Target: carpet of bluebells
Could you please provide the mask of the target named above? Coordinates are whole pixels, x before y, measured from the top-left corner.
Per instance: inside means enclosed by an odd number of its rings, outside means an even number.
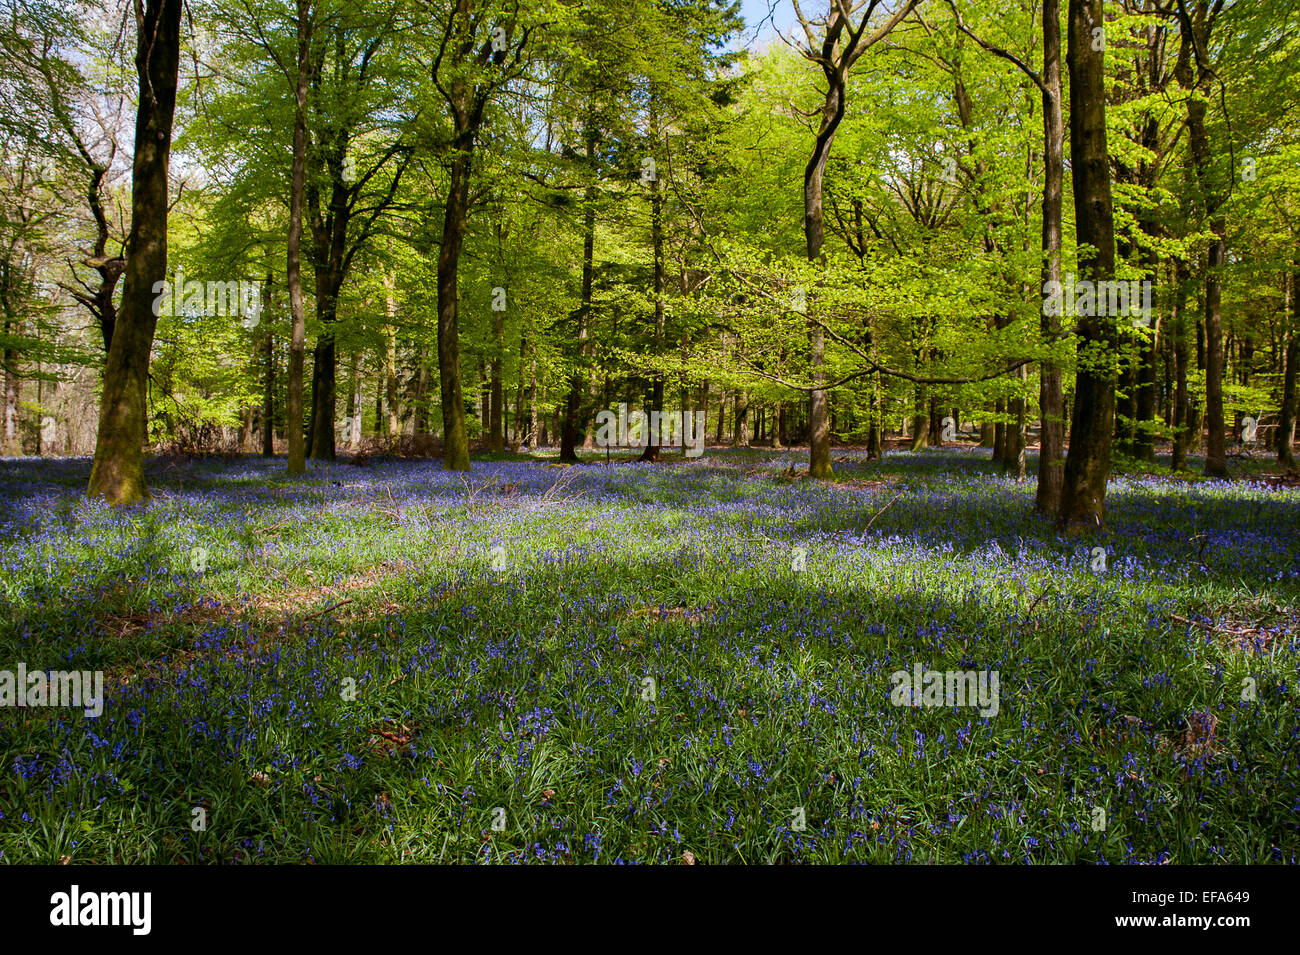
[[[1066,539],[1032,510],[1034,486],[994,475],[987,450],[865,455],[837,451],[833,483],[788,477],[805,452],[711,451],[698,460],[558,466],[543,459],[476,461],[470,474],[444,473],[436,461],[338,462],[290,480],[281,460],[152,461],[149,504],[117,511],[84,499],[88,461],[0,461],[0,669],[103,670],[107,701],[98,719],[71,708],[0,708],[0,861],[16,862],[781,862],[1296,863],[1300,849],[1300,492],[1249,479],[1220,482],[1132,474],[1112,480],[1106,529]],[[998,671],[1000,709],[893,706],[890,673],[924,669]]]

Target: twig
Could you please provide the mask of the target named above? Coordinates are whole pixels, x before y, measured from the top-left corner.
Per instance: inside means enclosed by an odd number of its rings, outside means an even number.
[[[862,534],[865,534],[870,528],[877,518],[886,510],[901,496],[902,492],[900,491],[879,511],[875,514],[863,529]]]
[[[321,616],[349,603],[353,602],[354,598],[348,598],[307,616],[300,618],[299,623],[303,623]]]
[[[398,505],[393,497],[391,485],[386,483],[385,488],[388,498],[396,513],[396,519],[400,522],[401,518],[402,508]]]
[[[1242,637],[1259,632],[1258,629],[1235,630],[1211,624],[1203,623],[1187,619],[1176,614],[1171,613],[1170,618],[1179,622],[1192,626],[1198,626],[1211,631]]]
[[[1052,592],[1054,589],[1051,585],[1036,597],[1028,609],[1020,624],[1023,627],[1027,622],[1039,603],[1043,600],[1048,593]]]

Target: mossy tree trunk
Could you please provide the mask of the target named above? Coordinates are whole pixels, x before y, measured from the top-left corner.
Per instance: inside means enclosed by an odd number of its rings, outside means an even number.
[[[147,494],[143,471],[143,448],[147,434],[146,412],[149,363],[157,318],[154,312],[154,283],[165,280],[167,262],[168,175],[172,129],[177,88],[182,0],[146,0],[136,6],[137,53],[135,59],[140,91],[137,112],[132,183],[132,222],[128,242],[123,295],[106,362],[95,452],[87,494],[118,505],[140,502]]]
[[[1106,119],[1104,43],[1095,43],[1096,30],[1104,30],[1103,0],[1070,0],[1068,10],[1067,60],[1072,100],[1070,125],[1077,245],[1093,250],[1080,258],[1080,271],[1094,281],[1111,281],[1116,260]],[[1077,332],[1079,339],[1074,412],[1058,523],[1067,530],[1104,523],[1106,492],[1110,467],[1116,387],[1115,351],[1117,334],[1114,315],[1079,316]]]

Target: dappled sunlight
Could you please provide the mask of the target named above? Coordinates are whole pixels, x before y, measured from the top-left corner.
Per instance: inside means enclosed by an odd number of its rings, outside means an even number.
[[[835,484],[785,479],[798,453],[733,451],[681,465],[482,463],[460,476],[421,462],[316,467],[300,482],[276,482],[273,463],[195,461],[159,475],[152,502],[124,511],[81,503],[72,462],[46,476],[37,462],[6,464],[0,494],[8,535],[0,550],[9,589],[0,647],[36,667],[101,667],[108,675],[106,714],[98,720],[29,709],[0,728],[0,747],[21,754],[19,775],[0,786],[0,850],[7,855],[69,854],[90,860],[541,861],[734,860],[1292,861],[1300,836],[1285,820],[1300,791],[1295,765],[1265,755],[1287,717],[1300,640],[1293,621],[1300,576],[1294,489],[1119,479],[1111,495],[1111,528],[1092,539],[1060,538],[1049,523],[1031,519],[1032,488],[986,475],[987,457],[963,451],[842,458]],[[917,667],[998,673],[998,712],[893,706],[889,674]],[[1267,850],[1201,822],[1238,813],[1260,771],[1270,773]],[[135,812],[140,841],[107,843],[97,834],[117,813]],[[207,806],[223,823],[200,834],[184,827],[191,806]],[[1112,830],[1100,835],[1086,825],[1089,806],[1106,805]],[[1188,742],[1192,720],[1213,721],[1213,745]],[[16,822],[39,792],[43,828]],[[1257,681],[1257,703],[1238,700],[1243,675]],[[207,552],[200,572],[189,561],[196,546]],[[808,826],[790,828],[796,806]]]

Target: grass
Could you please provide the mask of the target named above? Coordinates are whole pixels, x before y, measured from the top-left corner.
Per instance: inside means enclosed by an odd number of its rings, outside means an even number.
[[[513,455],[457,476],[428,461],[318,466],[296,481],[260,459],[154,464],[150,505],[118,512],[83,500],[87,461],[0,463],[0,668],[102,669],[109,699],[99,719],[68,709],[0,708],[0,859],[7,862],[874,862],[1295,862],[1300,855],[1299,492],[1250,481],[1179,481],[1127,472],[1111,482],[1106,531],[1065,540],[1032,511],[1033,486],[992,476],[986,451],[836,455],[837,480],[819,484],[785,477],[798,452],[712,451],[697,461],[565,468]],[[926,669],[998,672],[999,710],[892,705],[890,673]]]

